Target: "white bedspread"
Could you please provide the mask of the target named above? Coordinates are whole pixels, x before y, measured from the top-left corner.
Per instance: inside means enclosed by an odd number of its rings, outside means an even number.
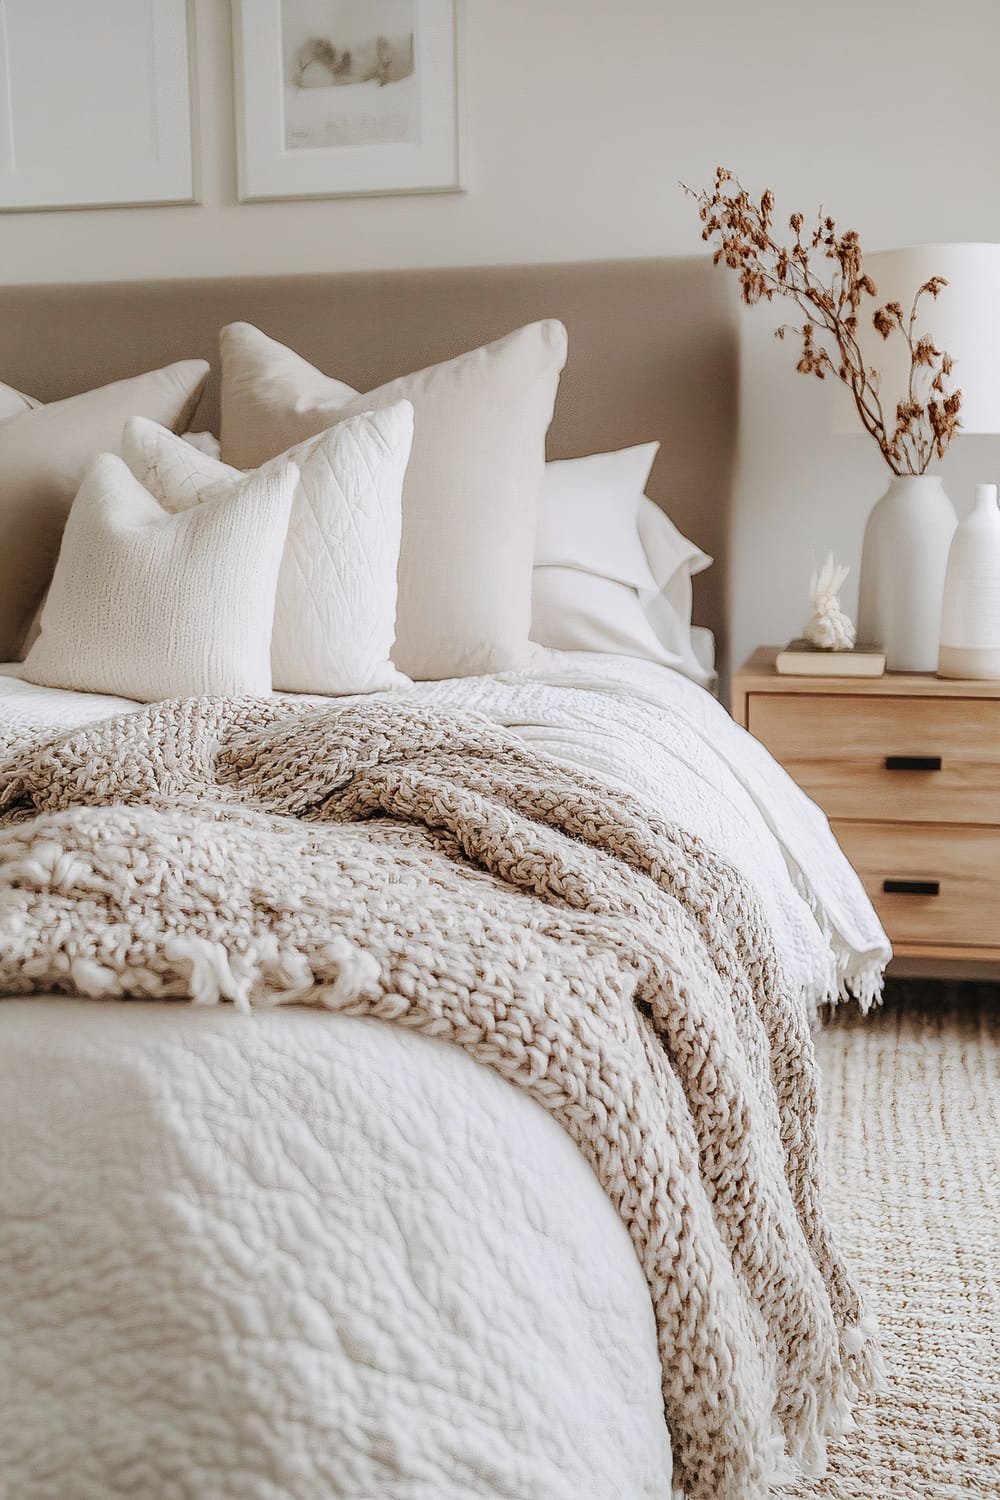
[[[576,1148],[541,1107],[454,1048],[387,1025],[301,1009],[244,1016],[167,1004],[128,1006],[54,999],[3,1002],[0,1011],[0,1494],[7,1500],[335,1500],[493,1500],[654,1500],[669,1495],[670,1457],[650,1296],[626,1231]]]
[[[664,1500],[670,1493],[670,1459],[649,1295],[625,1230],[577,1150],[538,1106],[456,1050],[387,1026],[301,1009],[254,1015],[44,998],[0,1002],[0,1497],[4,1500],[334,1500],[471,1500],[479,1495],[524,1500]],[[786,964],[812,1005],[848,981],[870,1000],[889,949],[865,895],[812,805],[706,693],[668,670],[625,659],[547,653],[529,673],[413,687],[416,697],[470,707],[514,728],[544,750],[625,784],[733,860],[757,887]],[[127,702],[32,687],[0,668],[0,743],[134,709]]]

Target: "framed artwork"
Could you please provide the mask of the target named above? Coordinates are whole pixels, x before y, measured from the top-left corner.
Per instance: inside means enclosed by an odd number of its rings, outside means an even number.
[[[239,195],[242,200],[451,191],[460,190],[457,0],[233,0],[234,16]]]
[[[188,0],[0,0],[0,211],[195,202],[191,110]]]

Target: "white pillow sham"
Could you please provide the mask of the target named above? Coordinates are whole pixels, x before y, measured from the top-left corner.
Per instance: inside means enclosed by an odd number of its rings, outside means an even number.
[[[691,627],[692,575],[710,565],[711,559],[679,532],[658,506],[642,493],[660,444],[650,443],[619,451],[546,464],[533,575],[532,640],[555,649],[593,651],[642,657],[674,668],[705,684],[714,676],[704,639],[694,640]]]
[[[415,411],[414,442],[404,485],[395,663],[412,677],[435,679],[500,671],[523,664],[529,652],[531,577],[538,499],[544,472],[544,443],[567,350],[566,330],[560,322],[549,320],[524,327],[489,345],[399,379],[362,396],[250,325],[238,322],[222,330],[222,458],[242,468],[258,465],[345,417],[408,399]]]
[[[71,507],[38,638],[23,664],[24,679],[46,686],[113,695],[143,701],[202,694],[265,694],[271,690],[270,641],[276,587],[298,474],[294,463],[251,477],[228,494],[173,516],[167,513],[115,454],[101,454],[91,466]]]
[[[278,473],[291,462],[300,469],[276,594],[271,652],[273,686],[276,690],[334,695],[382,691],[408,683],[390,661],[395,629],[402,487],[413,435],[413,407],[402,400],[375,412],[353,416],[257,469],[260,476]],[[221,462],[146,419],[127,422],[121,452],[131,471],[168,511],[176,512],[237,490],[248,481],[244,472]]]
[[[639,599],[647,620],[665,650],[687,664],[679,668],[699,680],[707,680],[713,674],[704,667],[704,651],[697,648],[692,639],[692,577],[712,565],[712,559],[681,533],[662,509],[644,495],[639,505],[638,532],[657,586],[652,590],[639,590]]]
[[[534,565],[578,568],[637,588],[655,589],[657,585],[639,535],[638,522],[639,507],[660,443],[653,442],[632,448],[546,464],[540,503],[534,558]]]

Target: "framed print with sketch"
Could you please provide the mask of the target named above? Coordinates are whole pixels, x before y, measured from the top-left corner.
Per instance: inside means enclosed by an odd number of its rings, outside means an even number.
[[[254,199],[445,191],[460,189],[457,21],[455,0],[234,0],[236,95],[240,199]]]

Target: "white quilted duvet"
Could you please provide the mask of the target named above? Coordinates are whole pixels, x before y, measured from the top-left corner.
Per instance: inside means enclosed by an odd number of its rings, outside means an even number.
[[[539,1106],[453,1048],[379,1023],[301,1009],[257,1014],[38,998],[0,1001],[0,1500],[476,1500],[667,1500],[672,1484],[652,1310],[627,1234],[582,1157]],[[514,727],[542,748],[627,784],[737,862],[759,890],[787,966],[811,1005],[848,979],[869,998],[889,949],[867,900],[817,812],[701,688],[648,663],[550,653],[529,673],[413,687],[415,696],[469,706]],[[30,687],[7,668],[0,678],[0,742],[129,710],[134,704]]]

